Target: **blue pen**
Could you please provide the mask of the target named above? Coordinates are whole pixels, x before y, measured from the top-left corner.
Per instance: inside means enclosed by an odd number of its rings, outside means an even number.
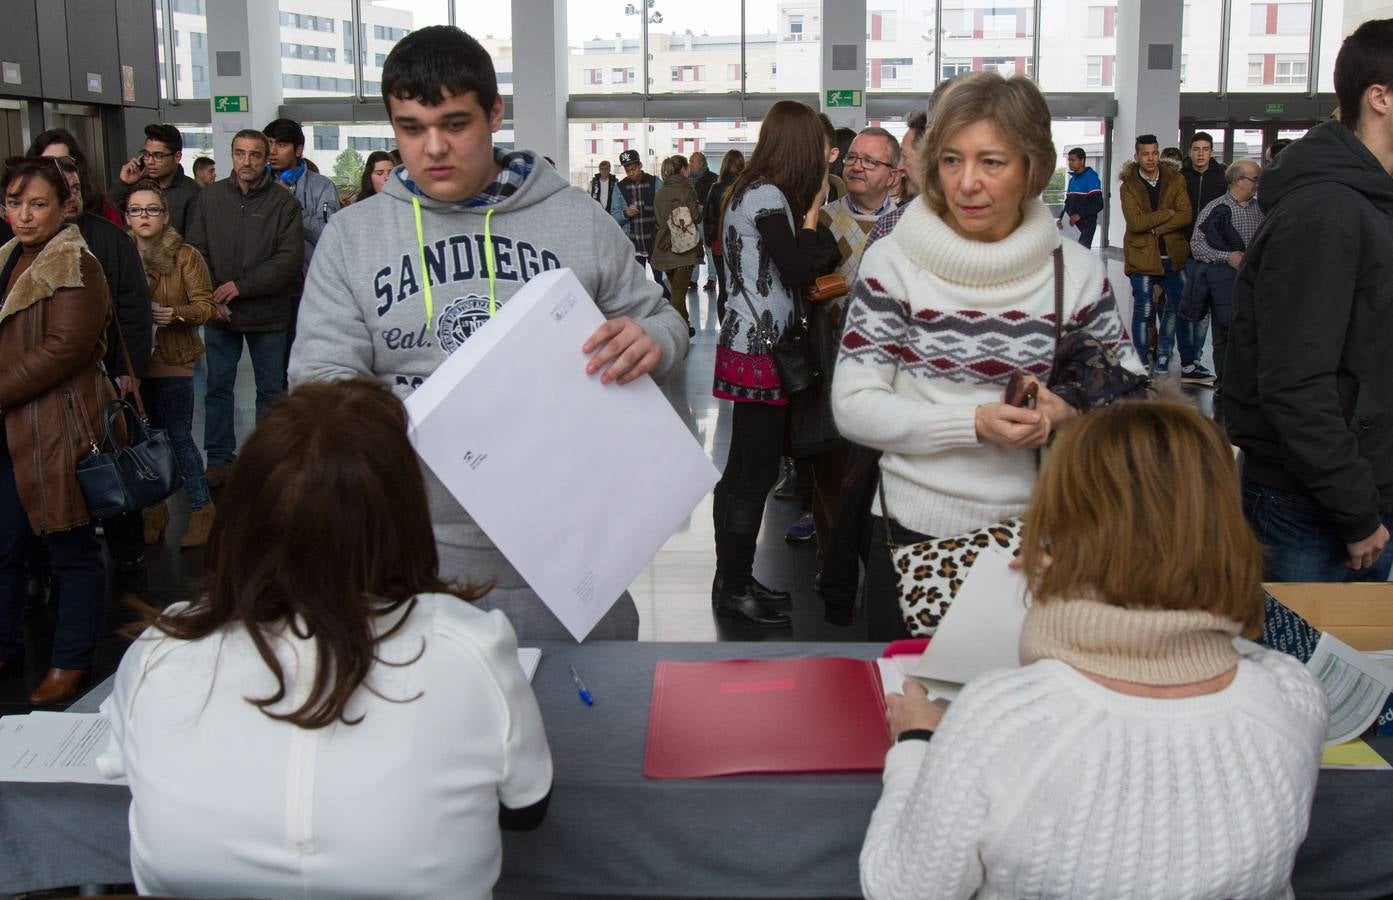
[[[573,665],[572,664],[569,668],[580,698],[587,706],[593,706],[594,702],[593,698]]]

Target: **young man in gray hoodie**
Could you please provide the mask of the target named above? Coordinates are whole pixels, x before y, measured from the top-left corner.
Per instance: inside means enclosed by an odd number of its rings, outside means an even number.
[[[628,237],[604,210],[529,151],[505,153],[493,147],[492,134],[502,126],[503,106],[491,58],[476,40],[452,26],[431,26],[414,31],[395,46],[383,67],[382,92],[403,160],[381,192],[334,215],[321,236],[306,282],[290,369],[291,386],[319,378],[374,377],[391,384],[399,396],[407,396],[535,274],[570,267],[608,319],[578,350],[576,364],[605,383],[626,384],[646,373],[661,378],[681,366],[687,347],[686,325],[636,263]],[[424,467],[443,577],[495,586],[477,605],[504,610],[522,639],[565,638],[569,634],[428,467]],[[596,639],[636,639],[638,616],[627,593],[589,635]],[[428,277],[434,299],[428,308],[424,288]],[[492,245],[492,279],[486,248]]]

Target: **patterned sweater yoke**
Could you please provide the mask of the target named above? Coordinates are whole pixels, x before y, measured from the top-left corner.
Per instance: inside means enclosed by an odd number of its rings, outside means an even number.
[[[1047,206],[1032,199],[1016,232],[997,242],[972,241],[959,235],[923,202],[913,200],[892,233],[866,251],[849,302],[831,399],[840,432],[850,440],[884,451],[882,471],[890,514],[900,523],[924,534],[947,537],[1019,514],[1028,497],[1035,475],[1034,452],[978,443],[975,431],[975,407],[1000,400],[1009,374],[1018,368],[1047,379],[1055,350],[1053,249],[1063,246],[1065,329],[1084,329],[1115,350],[1127,365],[1130,351],[1101,260],[1073,242],[1061,242]]]

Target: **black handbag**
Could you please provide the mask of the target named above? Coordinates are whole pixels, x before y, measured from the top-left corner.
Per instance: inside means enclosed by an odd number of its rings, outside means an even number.
[[[1081,413],[1106,406],[1118,400],[1148,399],[1154,396],[1150,381],[1146,376],[1134,374],[1123,367],[1115,352],[1092,335],[1080,329],[1064,330],[1063,282],[1063,251],[1057,246],[1054,252],[1055,323],[1056,351],[1047,385],[1050,390]]]
[[[100,448],[78,462],[76,469],[77,478],[91,518],[104,519],[126,512],[135,512],[165,500],[182,486],[169,436],[164,429],[150,429],[144,416],[128,400],[118,399],[108,405]],[[111,427],[114,418],[125,413],[135,429],[126,447],[116,446]]]
[[[94,444],[91,453],[76,464],[76,476],[91,518],[104,519],[128,512],[136,512],[165,500],[182,486],[167,430],[150,428],[139,390],[132,393],[134,404],[124,399],[113,400],[107,407],[100,444]],[[112,423],[117,415],[125,415],[140,434],[129,431],[127,447],[118,446],[112,432]],[[124,339],[117,327],[126,373],[135,373]]]
[[[797,293],[793,293],[794,320],[775,340],[762,328],[760,318],[746,292],[742,287],[741,292],[752,315],[757,335],[764,345],[764,352],[771,356],[779,373],[782,390],[787,396],[806,391],[819,383],[823,376],[823,367],[810,330],[807,311]]]

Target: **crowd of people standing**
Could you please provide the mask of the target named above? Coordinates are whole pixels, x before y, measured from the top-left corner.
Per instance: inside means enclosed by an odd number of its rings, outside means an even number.
[[[143,603],[107,709],[113,738],[99,766],[131,784],[132,868],[143,893],[395,891],[487,895],[500,871],[499,828],[535,828],[548,811],[553,769],[539,710],[516,660],[517,641],[565,638],[566,629],[437,475],[416,462],[402,402],[540,271],[569,267],[604,315],[574,363],[608,388],[681,371],[696,331],[686,299],[704,263],[720,305],[711,394],[730,405],[731,442],[713,498],[712,614],[753,628],[790,629],[796,592],[760,581],[754,567],[768,499],[789,455],[804,463],[828,619],[848,626],[859,594],[867,641],[931,634],[985,546],[1010,548],[1034,593],[1020,645],[1020,668],[971,682],[946,713],[912,682],[887,701],[893,742],[860,862],[866,896],[1164,895],[1178,878],[1199,896],[1281,896],[1306,829],[1327,712],[1322,688],[1298,661],[1233,639],[1254,636],[1263,616],[1259,580],[1386,580],[1393,557],[1393,376],[1386,365],[1393,226],[1393,20],[1365,23],[1344,43],[1334,69],[1341,114],[1263,162],[1217,163],[1209,134],[1196,133],[1183,165],[1165,160],[1156,135],[1140,135],[1117,180],[1132,308],[1127,322],[1092,241],[1106,192],[1081,151],[1070,151],[1065,207],[1056,215],[1040,198],[1058,162],[1046,99],[1030,79],[973,71],[943,83],[900,140],[880,126],[845,135],[804,102],[774,102],[750,154],[668,156],[653,175],[633,149],[577,190],[539,153],[494,145],[505,109],[490,55],[457,27],[427,26],[399,41],[383,65],[382,98],[400,156],[372,155],[352,205],[305,158],[302,126],[286,118],[232,136],[227,178],[186,177],[178,129],[154,124],[104,197],[73,135],[47,131],[2,174],[7,236],[0,252],[0,676],[19,671],[29,581],[49,584],[57,618],[48,671],[30,699],[43,706],[72,699],[90,670],[108,588],[106,566],[75,466],[128,419],[108,412],[124,397],[169,435],[191,516],[179,545],[206,548],[201,593],[161,610]],[[345,809],[320,832],[334,850],[314,866],[283,866],[283,837],[361,783],[393,784],[373,800],[373,830]],[[101,522],[115,567],[135,571],[172,521],[164,503]],[[1217,424],[1159,387],[1172,376],[1208,384],[1200,353],[1212,321],[1221,386]],[[239,442],[232,399],[243,349],[251,356],[258,427]],[[635,640],[639,609],[625,593],[589,638]],[[206,362],[204,461],[193,434],[195,366]],[[452,263],[428,264],[426,233],[454,248]],[[1183,834],[1163,814],[1176,801],[1186,810]],[[1285,790],[1259,797],[1248,787],[1277,780]],[[1315,315],[1302,300],[1317,292],[1331,301]]]

